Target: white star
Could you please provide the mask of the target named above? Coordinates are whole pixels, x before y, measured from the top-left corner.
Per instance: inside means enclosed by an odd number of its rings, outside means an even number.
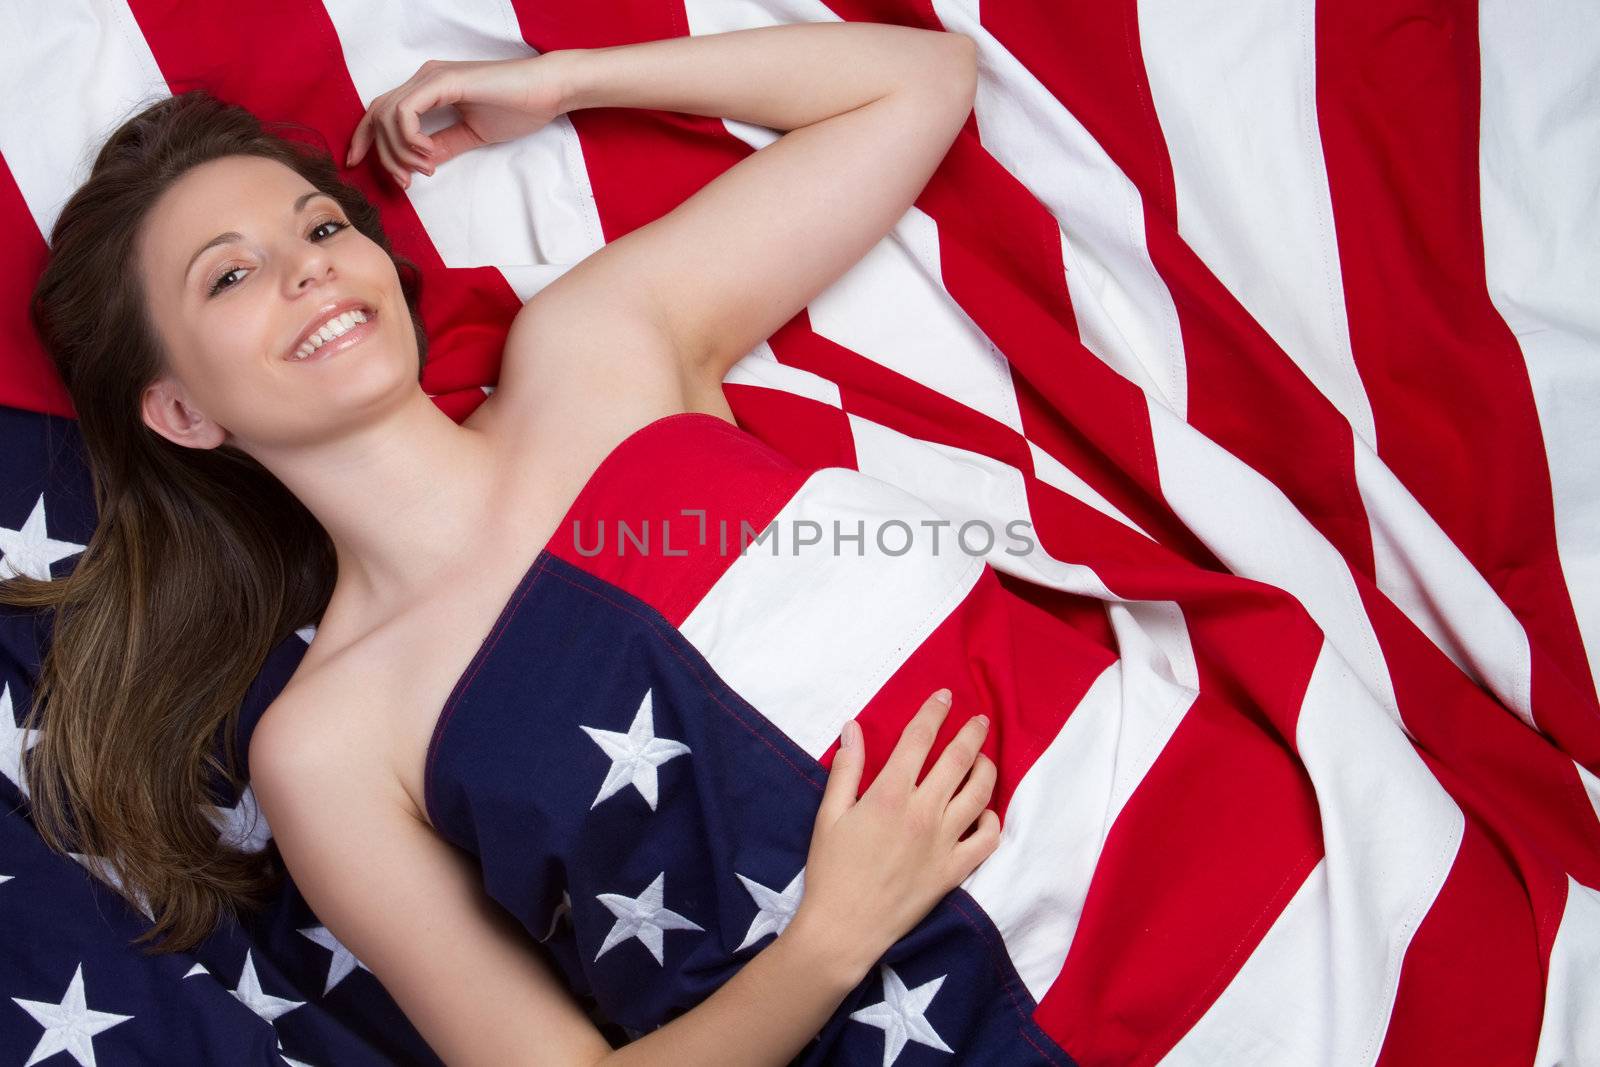
[[[664,964],[663,943],[665,929],[702,931],[703,928],[677,913],[663,907],[664,893],[664,871],[636,898],[612,893],[600,894],[596,897],[618,918],[595,957],[596,961],[614,946],[632,937],[637,937],[650,951],[659,964]]]
[[[271,1023],[279,1016],[306,1003],[267,995],[262,990],[251,957],[252,950],[248,949],[238,986],[230,992],[265,1021]]]
[[[264,815],[260,810],[252,787],[247,783],[235,806],[229,807],[210,805],[214,813],[213,821],[217,823],[222,842],[229,847],[245,852],[259,852],[265,848],[272,835]]]
[[[558,922],[563,915],[568,916],[570,923],[571,907],[571,900],[567,890],[562,891],[562,900],[553,911],[546,934],[537,939],[542,942],[547,942],[554,933]]]
[[[769,933],[780,934],[793,918],[803,892],[804,866],[780,893],[736,872],[736,874],[758,906],[758,911],[741,943],[735,951],[744,949]]]
[[[323,925],[301,929],[297,931],[310,940],[332,952],[332,956],[325,985],[324,995],[331,991],[340,981],[351,973],[357,966],[371,973],[369,968],[352,953]]]
[[[45,496],[41,493],[31,513],[20,528],[14,529],[0,525],[0,580],[22,575],[42,580],[51,580],[50,565],[54,562],[82,551],[85,545],[52,539],[46,534]]]
[[[37,743],[40,731],[32,729],[22,729],[17,727],[9,684],[0,687],[0,770],[16,787],[24,799],[29,798],[29,790],[22,774],[22,753]]]
[[[107,864],[102,868],[92,863],[88,855],[69,851],[67,855],[84,867],[91,876],[108,884],[117,891],[123,900],[136,907],[150,921],[154,921],[153,912],[146,897],[142,892],[132,893],[124,887],[120,876],[114,868]]]
[[[848,1017],[885,1030],[885,1044],[883,1067],[891,1067],[909,1040],[946,1052],[954,1052],[940,1038],[925,1018],[924,1013],[946,977],[942,975],[910,991],[897,974],[887,964],[880,964],[880,974],[883,984],[885,1000],[854,1012]]]
[[[134,1016],[92,1010],[87,1007],[83,979],[83,965],[80,961],[61,1002],[35,1001],[14,997],[13,1001],[30,1014],[45,1030],[24,1066],[32,1065],[65,1050],[83,1067],[97,1067],[92,1037]]]
[[[645,799],[651,809],[655,811],[657,800],[657,768],[668,760],[691,751],[686,745],[674,740],[657,738],[653,732],[652,691],[647,690],[627,734],[586,726],[580,726],[613,761],[598,793],[591,805],[591,809],[629,784],[633,785]]]

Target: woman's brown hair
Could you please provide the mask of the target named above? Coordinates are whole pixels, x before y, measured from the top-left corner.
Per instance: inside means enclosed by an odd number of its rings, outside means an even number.
[[[374,204],[343,180],[316,132],[289,122],[264,123],[249,111],[196,89],[162,100],[128,119],[107,138],[84,184],[67,200],[50,234],[48,260],[30,304],[31,319],[74,404],[93,489],[97,526],[70,575],[53,581],[21,576],[0,582],[0,604],[51,611],[51,634],[24,727],[38,730],[38,742],[25,752],[23,770],[34,824],[51,849],[85,853],[99,876],[152,915],[155,924],[133,941],[153,953],[192,949],[226,917],[257,909],[276,895],[284,872],[274,847],[246,853],[222,837],[213,803],[232,804],[246,783],[236,735],[245,695],[275,645],[319,619],[332,593],[336,567],[331,538],[302,503],[267,469],[230,443],[207,450],[179,446],[150,429],[141,418],[141,394],[168,366],[147,311],[133,251],[143,218],[161,193],[192,167],[223,156],[246,155],[278,160],[337,201],[353,225],[394,260],[416,332],[420,376],[428,345],[418,310],[421,272],[391,249]]]

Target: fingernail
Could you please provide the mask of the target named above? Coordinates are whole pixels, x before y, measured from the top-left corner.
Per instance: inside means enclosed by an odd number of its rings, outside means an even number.
[[[859,727],[854,719],[847,721],[842,731],[841,746],[845,748],[854,748],[858,741]]]
[[[952,701],[952,692],[947,688],[942,688],[933,695],[935,700],[943,704],[949,705]]]
[[[982,726],[986,728],[989,724],[990,721],[987,715],[980,714],[974,717],[974,720]]]

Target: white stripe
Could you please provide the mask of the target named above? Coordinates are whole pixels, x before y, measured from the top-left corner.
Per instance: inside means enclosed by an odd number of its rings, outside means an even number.
[[[1178,0],[1141,0],[1137,7],[1140,39],[1152,96],[1173,167],[1179,234],[1305,374],[1349,421],[1360,439],[1375,447],[1374,417],[1351,352],[1331,202],[1317,120],[1315,86],[1314,0],[1235,0],[1223,16],[1210,5]]]
[[[169,87],[131,14],[123,3],[103,0],[62,0],[46,4],[7,3],[0,6],[0,91],[9,105],[0,109],[0,150],[41,233],[47,238],[68,196],[87,178],[95,156],[112,131],[145,107],[170,96]]]
[[[939,519],[936,512],[903,490],[846,468],[826,467],[813,473],[764,530],[770,539],[746,547],[683,623],[680,630],[733,689],[814,757],[820,757],[837,738],[844,723],[859,712],[892,674],[967,596],[983,571],[982,560],[935,548],[921,521]],[[849,536],[860,521],[865,538],[834,551],[834,522]],[[796,537],[813,535],[801,522],[816,522],[822,531],[822,542],[796,550]],[[879,544],[879,528],[893,519],[908,525],[915,536],[909,538],[890,529]],[[737,551],[739,531],[729,530],[729,553]]]
[[[1172,603],[1107,604],[1117,637],[1121,657],[1096,679],[1044,753],[1024,772],[1004,812],[1000,845],[962,884],[995,922],[1018,973],[1036,1001],[1041,1000],[1060,972],[1076,932],[1089,886],[1113,824],[1198,695],[1194,686],[1175,678],[1170,657],[1176,648],[1192,655],[1180,610]],[[1180,656],[1179,673],[1194,667]]]
[[[748,355],[733,365],[723,379],[724,384],[755,386],[804,397],[838,409],[842,408],[842,397],[837,383],[818,374],[778,362],[765,341]]]
[[[937,225],[927,214],[912,206],[891,231],[837,281],[821,292],[807,308],[812,331],[944,396],[952,398],[1021,433],[1022,421],[1008,362],[942,287]]]
[[[1150,535],[1074,472],[1030,439],[1028,443],[1035,476],[1038,480],[1088,505],[1151,540]]]
[[[1580,1067],[1600,1063],[1600,964],[1600,894],[1568,877],[1566,907],[1552,947],[1547,974],[1544,1013],[1534,1067]]]
[[[1003,814],[1001,840],[995,851],[964,880],[961,886],[981,905],[999,931],[1015,970],[1037,1003],[1060,972],[1076,930],[1084,902],[1113,814],[1109,809],[1121,708],[1122,672],[1120,660],[1105,670],[1066,717],[1061,730],[1018,782]]]
[[[508,281],[523,300],[605,243],[576,132],[565,115],[528,135],[474,150],[440,165],[433,177],[413,171],[407,195],[444,264],[453,267],[488,265],[502,267]],[[514,9],[502,0],[430,0],[398,6],[373,0],[325,0],[325,7],[339,37],[349,75],[364,106],[412,77],[426,60],[479,60],[526,57],[536,53],[522,38]],[[431,135],[460,117],[451,106],[422,115],[422,130]]]
[[[1528,726],[1535,726],[1531,698],[1531,647],[1526,631],[1498,594],[1379,457],[1358,440],[1354,448],[1356,482],[1367,511],[1379,588],[1471,679],[1491,691]]]
[[[1464,832],[1464,816],[1331,642],[1324,641],[1310,679],[1297,726],[1297,748],[1316,788],[1326,854],[1222,993],[1162,1062],[1172,1064],[1285,1065],[1357,1067],[1374,1063],[1382,1048],[1406,951],[1450,871]]]
[[[1393,684],[1375,634],[1346,561],[1274,483],[1154,402],[1147,404],[1163,496],[1183,522],[1233,573],[1279,587],[1293,595],[1357,672],[1365,686],[1397,723],[1400,719]]]
[[[1488,294],[1521,346],[1535,402],[1552,483],[1557,551],[1588,658],[1593,684],[1600,688],[1600,465],[1594,461],[1600,449],[1600,298],[1600,81],[1600,16],[1592,0],[1482,0],[1479,45],[1482,68],[1480,147],[1480,184]]]
[[[1600,779],[1590,772],[1580,764],[1574,761],[1574,766],[1587,796],[1595,812],[1597,819],[1600,819]]]
[[[1179,322],[1171,295],[1148,256],[1140,192],[1075,117],[979,21],[977,0],[935,0],[934,8],[945,29],[970,35],[979,45],[979,82],[974,106],[983,147],[1049,210],[1060,226],[1065,279],[1083,345],[1111,367],[1183,416],[1187,409],[1187,384]]]

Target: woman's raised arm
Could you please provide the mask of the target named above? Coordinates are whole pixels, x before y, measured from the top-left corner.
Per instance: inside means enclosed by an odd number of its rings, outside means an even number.
[[[645,349],[674,362],[700,385],[720,383],[728,369],[864,256],[912,206],[971,112],[976,86],[976,44],[967,36],[884,23],[796,23],[590,49],[566,49],[514,60],[427,63],[408,81],[375,100],[353,135],[349,162],[356,163],[373,148],[396,179],[407,185],[409,169],[430,173],[464,150],[522,135],[564,112],[593,107],[639,107],[731,118],[789,132],[723,172],[665,215],[605,244],[536,294],[520,316],[540,325],[517,331],[518,344],[508,343],[500,384],[516,392],[533,353],[552,348],[560,357],[539,373],[585,372],[587,352]],[[446,104],[457,106],[462,121],[429,135],[421,133],[418,115]],[[641,328],[660,343],[640,343]]]
[[[618,293],[640,293],[688,366],[718,383],[731,367],[861,259],[913,205],[972,110],[976,83],[976,45],[964,35],[885,24],[832,22],[781,25],[613,47],[552,52],[566,110],[594,107],[645,107],[735,119],[789,132],[728,169],[667,214],[611,242],[554,282],[536,299],[571,300],[588,322],[602,308],[614,308]]]

